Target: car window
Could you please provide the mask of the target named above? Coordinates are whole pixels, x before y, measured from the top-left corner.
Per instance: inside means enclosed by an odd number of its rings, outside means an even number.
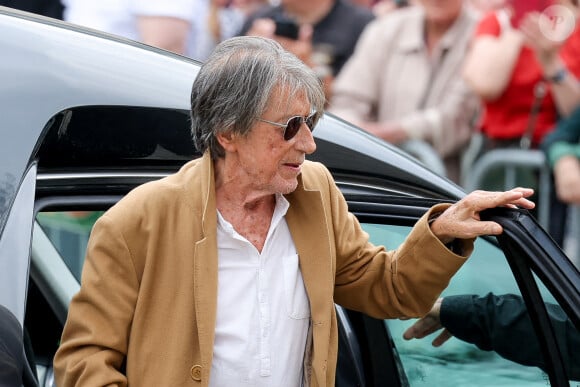
[[[453,338],[437,349],[430,344],[437,334],[430,335],[424,339],[407,341],[402,338],[403,332],[416,320],[386,320],[394,340],[411,386],[541,386],[547,386],[547,376],[540,368],[523,366],[502,358],[494,352],[480,350],[474,345]],[[474,252],[467,262],[452,279],[447,289],[443,292],[442,296],[453,295],[472,294],[483,296],[490,292],[497,294],[521,294],[502,250],[494,243],[483,238],[477,238]],[[410,231],[411,227],[371,224],[363,224],[363,228],[368,232],[373,243],[394,247],[399,245]],[[556,302],[550,293],[542,286],[542,293],[546,302]]]
[[[36,155],[39,161],[39,169],[41,173],[58,171],[107,169],[122,166],[167,168],[175,169],[192,159],[200,155],[195,149],[191,135],[188,111],[180,110],[124,106],[81,106],[59,112],[46,124],[46,133]]]
[[[36,219],[63,259],[69,269],[80,283],[80,281],[88,240],[93,224],[103,213],[103,211],[51,211],[51,212],[39,212]]]

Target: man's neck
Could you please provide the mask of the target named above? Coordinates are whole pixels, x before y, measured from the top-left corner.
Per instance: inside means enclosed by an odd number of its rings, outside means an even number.
[[[270,193],[257,191],[248,185],[240,185],[240,181],[247,181],[249,178],[239,176],[240,169],[227,163],[223,157],[214,162],[214,172],[216,195],[216,200],[218,209],[223,210],[226,208],[233,208],[250,213],[266,209],[266,212],[272,211],[275,203],[275,195]]]

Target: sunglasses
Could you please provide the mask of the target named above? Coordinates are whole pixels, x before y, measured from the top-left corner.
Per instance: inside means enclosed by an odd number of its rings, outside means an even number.
[[[285,141],[288,141],[295,137],[298,132],[303,124],[306,124],[312,133],[317,123],[317,113],[313,112],[308,116],[294,116],[288,119],[286,124],[275,122],[263,119],[257,119],[260,121],[274,125],[279,127],[284,128],[284,132],[283,137]]]

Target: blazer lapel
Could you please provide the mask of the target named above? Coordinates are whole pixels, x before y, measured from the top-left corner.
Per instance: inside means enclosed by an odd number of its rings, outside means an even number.
[[[198,335],[202,365],[202,370],[207,370],[209,375],[212,360],[215,331],[217,300],[217,255],[215,238],[211,237],[207,237],[195,243],[194,274],[194,297],[196,316]]]
[[[199,205],[195,206],[202,213],[202,229],[203,237],[195,243],[194,260],[194,297],[198,335],[202,365],[203,379],[207,380],[211,366],[215,333],[217,305],[218,258],[217,251],[217,211],[215,197],[215,191],[213,171],[213,163],[207,152],[203,157],[203,175],[200,180],[196,180],[190,188],[192,196],[200,197]]]
[[[299,255],[300,267],[309,299],[313,321],[328,318],[328,305],[333,303],[334,273],[334,265],[330,256],[331,250],[328,237],[329,229],[322,204],[321,193],[317,191],[302,191],[288,196],[290,206],[286,215],[286,219]]]
[[[317,372],[321,370],[320,366],[313,367],[314,363],[322,361],[326,362],[329,350],[332,312],[334,305],[333,299],[335,266],[332,257],[332,251],[329,240],[330,226],[324,210],[321,193],[320,191],[306,191],[299,183],[299,188],[293,193],[287,196],[290,203],[290,207],[286,215],[286,220],[298,251],[300,267],[310,304],[311,314],[311,328],[309,332],[312,336],[312,347],[306,349],[305,360],[306,378],[314,370],[312,377],[317,380],[318,385],[325,385],[326,376]]]

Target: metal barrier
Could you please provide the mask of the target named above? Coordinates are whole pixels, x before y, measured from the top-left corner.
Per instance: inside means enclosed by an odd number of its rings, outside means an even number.
[[[535,177],[534,184],[536,191],[536,213],[538,221],[544,229],[549,230],[551,203],[552,181],[551,170],[547,163],[544,152],[537,150],[527,150],[515,148],[494,149],[486,152],[478,158],[483,142],[483,137],[475,133],[462,158],[460,183],[467,193],[479,189],[491,189],[485,186],[485,178],[495,171],[503,171],[503,186],[497,188],[507,190],[518,186],[518,171],[525,170]],[[403,143],[400,147],[421,162],[428,168],[443,176],[447,176],[444,163],[433,147],[424,141],[411,140]],[[570,206],[569,209],[563,248],[574,263],[580,268],[580,206]]]
[[[517,168],[524,168],[537,174],[537,193],[538,197],[537,204],[538,221],[546,230],[549,225],[549,221],[551,200],[550,196],[551,184],[551,172],[546,162],[545,156],[543,152],[538,150],[525,150],[514,148],[507,149],[496,149],[487,151],[477,160],[470,165],[464,165],[466,169],[463,174],[464,181],[461,183],[467,192],[477,189],[483,189],[487,188],[483,184],[485,177],[489,175],[492,170],[502,169],[504,173],[503,189],[510,189],[517,186]]]
[[[545,154],[539,150],[526,150],[514,148],[508,149],[496,149],[487,151],[478,159],[473,158],[462,164],[462,186],[468,192],[478,189],[485,189],[484,180],[493,171],[499,169],[503,170],[504,174],[503,189],[510,189],[517,186],[517,170],[522,168],[533,173],[536,178],[537,198],[536,203],[537,219],[544,229],[549,230],[551,202],[551,183],[551,170],[546,161]],[[580,268],[580,206],[569,206],[567,222],[563,248],[572,261]]]

